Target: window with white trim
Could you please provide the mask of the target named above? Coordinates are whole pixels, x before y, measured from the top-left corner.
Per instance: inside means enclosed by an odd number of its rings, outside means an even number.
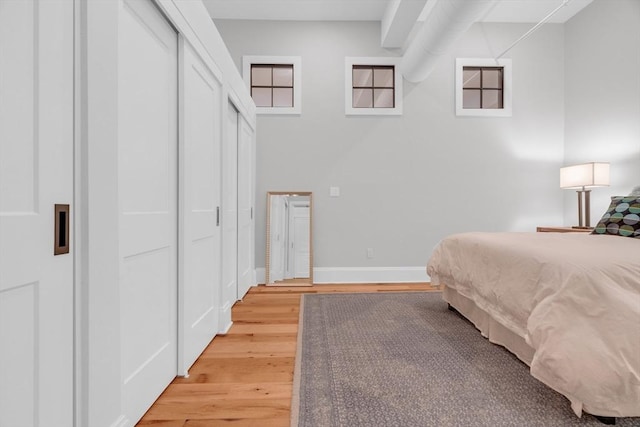
[[[353,65],[352,70],[352,108],[394,108],[395,104],[394,99],[395,86],[394,81],[395,68],[391,66],[357,65]]]
[[[369,58],[347,57],[345,61],[345,114],[350,115],[402,115],[402,78],[397,68],[399,64],[399,58],[389,57]]]
[[[256,105],[256,114],[301,114],[301,57],[253,56],[243,56],[243,77],[253,99]]]
[[[456,63],[456,115],[461,116],[501,116],[512,116],[511,87],[511,59],[467,59],[457,58]]]
[[[294,101],[293,72],[293,64],[251,64],[251,95],[257,107],[293,107]]]

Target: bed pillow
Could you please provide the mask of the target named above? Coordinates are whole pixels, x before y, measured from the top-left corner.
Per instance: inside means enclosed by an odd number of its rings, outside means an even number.
[[[640,196],[615,196],[611,198],[611,204],[606,212],[599,221],[592,234],[605,234],[636,238],[640,238]]]

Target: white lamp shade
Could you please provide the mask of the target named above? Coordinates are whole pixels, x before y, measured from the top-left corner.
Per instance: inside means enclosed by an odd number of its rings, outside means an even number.
[[[583,164],[564,167],[560,168],[560,187],[563,189],[572,189],[596,187],[606,186],[610,186],[610,163],[604,163],[592,162]]]

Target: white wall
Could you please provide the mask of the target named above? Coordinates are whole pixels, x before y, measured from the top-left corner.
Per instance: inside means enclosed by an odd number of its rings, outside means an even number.
[[[640,184],[640,0],[596,0],[565,24],[565,89],[566,93],[565,160],[567,165],[593,161],[611,162],[611,186],[607,188],[597,188],[592,191],[592,226],[596,224],[608,206],[610,196],[629,194],[631,188]],[[577,204],[575,192],[566,190],[564,224],[577,225]]]
[[[314,267],[326,268],[351,267],[370,268],[415,266],[422,272],[434,246],[447,234],[473,230],[495,231],[508,230],[534,231],[536,226],[562,223],[562,193],[558,186],[558,170],[562,163],[564,127],[564,61],[563,26],[550,23],[510,52],[513,63],[513,118],[488,118],[456,117],[454,101],[454,63],[456,57],[487,57],[499,53],[531,27],[525,24],[476,24],[441,62],[427,80],[419,84],[404,83],[404,114],[399,117],[344,117],[344,56],[392,56],[398,54],[379,48],[379,22],[280,22],[223,20],[215,22],[240,70],[242,55],[289,55],[302,57],[302,114],[298,116],[258,116],[257,167],[256,266],[264,266],[265,195],[266,191],[314,191]],[[329,186],[340,186],[341,197],[329,198]],[[374,248],[374,259],[366,259],[366,248]]]

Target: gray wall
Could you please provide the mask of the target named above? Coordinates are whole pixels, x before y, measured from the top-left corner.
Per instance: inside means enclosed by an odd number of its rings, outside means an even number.
[[[556,225],[562,223],[562,192],[558,187],[558,172],[563,156],[564,117],[564,31],[561,25],[547,25],[506,55],[513,59],[513,118],[488,118],[456,117],[454,99],[454,65],[456,57],[490,57],[500,52],[531,27],[526,24],[476,24],[455,47],[452,53],[443,58],[429,78],[418,85],[404,81],[404,114],[400,117],[344,117],[344,56],[393,56],[398,54],[380,48],[379,22],[303,22],[215,21],[239,69],[243,55],[290,55],[302,57],[303,100],[301,116],[259,116],[257,130],[257,164],[256,267],[264,266],[265,195],[268,190],[305,190],[314,192],[314,267],[382,267],[425,266],[433,247],[447,234],[468,231],[534,231],[536,225]],[[329,186],[340,186],[340,198],[329,198]],[[366,259],[366,248],[374,248],[374,259]]]
[[[597,188],[592,191],[592,226],[601,217],[608,205],[610,195],[628,195],[631,188],[640,184],[640,0],[596,0],[567,23],[565,30],[565,89],[566,93],[565,154],[566,165],[591,161],[607,161],[611,163],[611,188]],[[565,224],[577,224],[577,203],[575,193],[567,190],[565,197]]]

